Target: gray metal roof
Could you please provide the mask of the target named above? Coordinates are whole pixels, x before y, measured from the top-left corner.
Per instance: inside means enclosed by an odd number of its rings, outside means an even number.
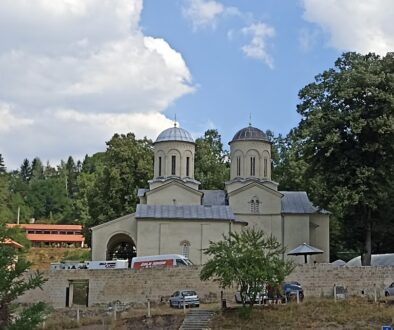
[[[172,127],[167,129],[160,133],[155,142],[156,143],[166,141],[182,141],[194,143],[194,140],[189,132],[179,127]]]
[[[250,126],[247,127],[242,129],[238,131],[230,142],[231,143],[235,141],[254,140],[259,140],[269,142],[268,136],[261,130],[257,128]]]
[[[137,196],[139,197],[143,197],[145,194],[145,193],[149,191],[149,189],[143,188],[139,188],[137,192]]]
[[[226,192],[223,190],[202,190],[200,191],[204,193],[203,198],[202,204],[206,206],[211,205],[226,205]]]
[[[138,204],[136,212],[136,218],[172,219],[204,220],[235,220],[235,216],[229,206],[224,206],[220,205],[214,206],[192,205],[156,205]]]
[[[306,214],[314,213],[318,213],[319,209],[313,206],[306,193],[306,192],[281,191],[280,191],[283,195],[281,202],[282,213]]]
[[[393,253],[390,253],[386,254],[375,254],[371,256],[371,266],[393,266],[394,264],[394,255]],[[346,263],[346,266],[361,266],[361,257],[359,256],[352,259]]]

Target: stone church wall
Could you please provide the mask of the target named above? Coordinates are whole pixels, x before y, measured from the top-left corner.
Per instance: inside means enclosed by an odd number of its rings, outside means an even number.
[[[174,291],[184,288],[193,288],[198,292],[203,302],[214,302],[220,300],[220,289],[216,282],[200,282],[199,277],[199,268],[195,267],[185,268],[138,270],[67,270],[47,271],[42,274],[49,280],[44,285],[42,290],[38,289],[30,291],[19,299],[20,302],[27,303],[36,302],[40,300],[48,303],[57,308],[66,307],[66,289],[72,281],[89,280],[89,306],[100,304],[105,305],[118,300],[126,304],[138,304],[146,302],[148,298],[154,302],[166,301]],[[378,295],[383,296],[383,288],[394,281],[394,267],[335,267],[329,264],[318,264],[314,265],[302,265],[297,267],[287,280],[300,282],[304,288],[306,297],[332,296],[334,284],[346,287],[350,295],[363,295],[373,296],[376,289]],[[224,293],[229,302],[233,301],[234,290],[226,290]]]

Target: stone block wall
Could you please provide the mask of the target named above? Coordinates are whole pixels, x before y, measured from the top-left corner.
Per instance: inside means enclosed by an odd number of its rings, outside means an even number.
[[[70,286],[70,281],[89,280],[89,306],[100,304],[105,305],[115,301],[119,301],[124,304],[135,304],[144,303],[149,299],[153,302],[166,301],[174,291],[185,288],[193,288],[198,292],[202,302],[219,302],[221,290],[216,282],[210,281],[202,282],[199,278],[200,267],[195,266],[184,268],[153,269],[143,270],[117,269],[109,270],[55,270],[43,272],[44,277],[48,279],[42,290],[38,289],[30,291],[20,298],[19,301],[25,303],[44,301],[56,308],[66,307],[66,288]],[[306,297],[332,296],[334,284],[346,287],[350,295],[374,295],[375,288],[379,296],[383,295],[383,288],[394,281],[394,267],[336,267],[329,264],[318,264],[314,265],[299,265],[286,280],[300,282],[304,289]],[[224,297],[232,302],[236,288],[224,290]]]

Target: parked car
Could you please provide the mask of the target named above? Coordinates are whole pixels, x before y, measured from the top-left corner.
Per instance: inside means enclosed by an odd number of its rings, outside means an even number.
[[[299,298],[301,302],[304,298],[304,292],[302,286],[297,282],[285,282],[282,287],[283,291],[284,294],[287,299],[288,300],[297,299],[297,292],[299,292]]]
[[[169,301],[171,307],[175,307],[182,308],[185,304],[185,307],[193,307],[191,306],[199,307],[200,302],[197,293],[193,290],[187,289],[183,289],[185,290],[180,290],[173,293],[170,298]]]
[[[384,291],[385,296],[394,296],[394,282],[392,283],[387,287],[384,290]]]

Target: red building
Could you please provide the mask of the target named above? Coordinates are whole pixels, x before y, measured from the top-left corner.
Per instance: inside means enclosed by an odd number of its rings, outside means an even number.
[[[83,247],[84,243],[84,237],[82,234],[82,225],[66,225],[44,224],[7,224],[6,226],[10,228],[18,226],[26,231],[27,239],[31,241],[33,246],[39,247],[40,246],[56,246],[60,247],[73,245],[75,247]]]

